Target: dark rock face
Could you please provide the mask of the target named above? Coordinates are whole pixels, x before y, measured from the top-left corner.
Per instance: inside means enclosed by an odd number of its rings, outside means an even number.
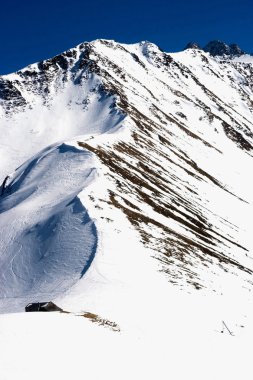
[[[240,56],[244,54],[246,54],[238,45],[234,43],[229,45],[219,40],[213,40],[208,43],[204,48],[201,48],[199,44],[196,42],[190,42],[185,46],[184,50],[191,49],[205,50],[203,51],[208,52],[213,56]]]
[[[204,47],[204,51],[208,52],[213,56],[221,56],[225,55],[230,56],[239,56],[245,54],[245,52],[236,44],[227,45],[227,44],[223,42],[218,40],[213,40],[215,41],[211,41]]]
[[[15,99],[16,100],[20,100],[21,104],[24,100],[20,91],[16,88],[12,82],[8,80],[4,81],[3,79],[0,79],[0,99],[7,101]]]
[[[230,47],[230,54],[235,56],[239,56],[245,54],[245,52],[236,44],[231,44]]]
[[[63,70],[67,70],[68,68],[68,61],[64,55],[64,53],[59,55],[58,55],[46,61],[42,61],[38,63],[38,67],[41,71],[48,70],[52,65],[53,69],[57,69],[57,66],[61,68]]]
[[[211,41],[204,47],[204,51],[208,52],[213,56],[219,56],[226,55],[230,55],[230,47],[226,44],[224,42],[217,40],[213,40],[215,41]]]
[[[31,303],[26,306],[25,309],[26,312],[45,312],[60,311],[64,311],[52,302],[51,301],[49,302],[43,302]]]
[[[185,46],[184,50],[190,49],[194,49],[203,50],[197,42],[190,42]]]
[[[16,88],[15,83],[13,83],[9,80],[5,80],[1,78],[0,79],[0,101],[2,101],[3,107],[7,114],[11,109],[16,108],[21,108],[25,106],[26,102],[18,88]]]

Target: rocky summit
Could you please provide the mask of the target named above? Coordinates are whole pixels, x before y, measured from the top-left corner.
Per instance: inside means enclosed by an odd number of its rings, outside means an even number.
[[[228,46],[225,42],[218,40],[213,40],[208,43],[205,47],[201,48],[199,44],[196,42],[189,42],[186,46],[184,50],[189,49],[196,49],[205,51],[210,53],[210,55],[215,56],[224,56],[237,57],[247,54],[239,47],[240,46],[234,43],[229,45]]]

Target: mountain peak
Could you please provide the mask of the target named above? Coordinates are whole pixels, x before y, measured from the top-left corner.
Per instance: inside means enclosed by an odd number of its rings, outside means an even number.
[[[196,42],[190,42],[185,46],[184,50],[191,49],[195,49],[202,50],[202,49],[198,43]]]
[[[204,51],[209,52],[210,54],[214,56],[219,55],[219,56],[224,55],[230,55],[230,49],[228,45],[222,41],[218,40],[212,40],[214,41],[210,41],[204,48]]]
[[[212,40],[203,48],[196,42],[190,42],[185,46],[184,50],[190,49],[194,49],[203,50],[213,56],[240,56],[246,53],[240,48],[238,44],[233,43],[229,45],[224,42],[220,40]]]
[[[210,41],[204,48],[204,51],[208,52],[213,56],[221,56],[225,55],[234,56],[239,56],[245,54],[245,53],[238,45],[234,43],[229,45],[222,41],[218,40],[212,40],[214,41]]]
[[[239,46],[239,45],[232,43],[234,44],[231,44],[229,45],[232,56],[233,55],[239,56],[245,54],[245,53]]]

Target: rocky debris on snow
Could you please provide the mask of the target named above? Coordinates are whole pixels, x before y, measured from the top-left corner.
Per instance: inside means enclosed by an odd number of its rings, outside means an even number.
[[[107,319],[102,318],[96,314],[89,312],[85,312],[82,314],[79,315],[82,316],[90,320],[91,322],[110,329],[117,332],[120,332],[120,328],[117,324],[117,323],[110,321]]]

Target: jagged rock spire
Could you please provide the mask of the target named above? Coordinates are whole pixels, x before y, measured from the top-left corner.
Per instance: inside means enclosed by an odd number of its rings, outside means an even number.
[[[222,41],[218,40],[212,40],[214,41],[210,41],[204,48],[204,51],[208,52],[213,56],[231,55],[230,54],[230,50],[229,46]]]
[[[228,45],[222,41],[218,40],[212,40],[214,41],[210,41],[204,48],[204,51],[208,52],[213,56],[221,56],[225,55],[234,56],[239,56],[246,53],[236,44],[232,44]]]
[[[231,44],[229,45],[230,47],[230,51],[232,55],[240,56],[241,55],[245,54],[245,52],[236,44]]]

